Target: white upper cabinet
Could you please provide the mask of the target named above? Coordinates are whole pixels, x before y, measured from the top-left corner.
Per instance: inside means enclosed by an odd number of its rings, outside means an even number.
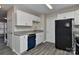
[[[75,25],[79,25],[79,10],[76,10],[74,15],[75,17]]]
[[[16,11],[16,16],[17,20],[16,21],[16,25],[21,26],[32,26],[33,21],[38,22],[40,22],[40,17],[27,13],[19,10]]]
[[[40,17],[35,16],[34,22],[35,21],[40,22]]]
[[[30,15],[32,16],[32,21],[39,22],[40,22],[40,17],[34,15]]]
[[[17,10],[16,15],[17,20],[16,18],[17,21],[16,22],[16,25],[23,26],[32,26],[32,20],[30,14],[19,10]]]

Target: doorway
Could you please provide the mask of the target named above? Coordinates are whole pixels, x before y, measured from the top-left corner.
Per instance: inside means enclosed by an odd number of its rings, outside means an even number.
[[[0,45],[8,43],[7,42],[7,20],[0,18]]]

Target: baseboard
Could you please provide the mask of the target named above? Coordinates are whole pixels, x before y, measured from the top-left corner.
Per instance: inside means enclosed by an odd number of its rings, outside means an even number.
[[[45,41],[41,42],[44,43],[46,43],[47,42],[55,44],[55,42]]]
[[[55,42],[45,41],[46,42],[52,43],[55,44]]]
[[[43,41],[44,44],[46,41]]]

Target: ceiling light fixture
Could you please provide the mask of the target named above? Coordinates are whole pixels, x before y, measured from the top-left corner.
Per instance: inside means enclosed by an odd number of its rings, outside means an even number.
[[[53,8],[50,4],[46,4],[46,5],[49,9],[53,9]]]
[[[1,9],[1,4],[0,7]]]

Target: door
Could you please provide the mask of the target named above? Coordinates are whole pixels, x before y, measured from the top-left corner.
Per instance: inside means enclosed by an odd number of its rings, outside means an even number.
[[[72,49],[72,24],[71,19],[67,19],[69,20],[56,20],[55,23],[55,39],[56,37],[55,44],[56,48],[65,49],[66,50],[70,50],[71,47]]]

